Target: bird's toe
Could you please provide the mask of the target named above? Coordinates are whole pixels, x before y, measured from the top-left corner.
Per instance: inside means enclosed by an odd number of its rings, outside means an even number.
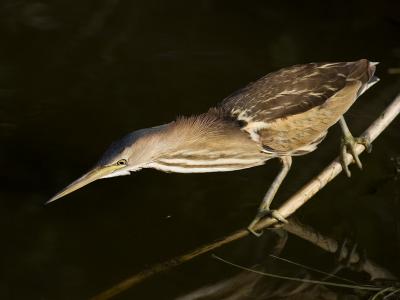
[[[346,153],[348,153],[352,156],[354,161],[360,170],[363,167],[355,148],[357,144],[361,144],[365,147],[367,152],[371,152],[372,148],[372,147],[371,143],[369,139],[365,137],[354,137],[350,135],[351,136],[344,136],[342,139],[341,144],[340,161],[343,169],[348,177],[351,177],[351,173],[349,169],[345,159]]]

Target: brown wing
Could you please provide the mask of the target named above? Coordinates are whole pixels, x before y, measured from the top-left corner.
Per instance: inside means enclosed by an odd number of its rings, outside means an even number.
[[[247,131],[253,139],[261,143],[268,152],[279,154],[301,155],[314,150],[316,145],[326,136],[326,130],[336,122],[352,104],[360,94],[373,84],[373,75],[376,65],[364,59],[353,62],[325,63],[313,63],[286,68],[269,74],[223,100],[220,108],[231,117],[244,123],[243,130]]]
[[[267,122],[279,118],[301,113],[320,105],[344,87],[348,81],[359,80],[364,85],[369,81],[373,74],[375,68],[366,59],[353,62],[325,63],[312,63],[301,65],[297,65],[271,73],[252,83],[224,99],[221,104],[221,108],[232,116],[244,121],[247,119],[256,122]]]

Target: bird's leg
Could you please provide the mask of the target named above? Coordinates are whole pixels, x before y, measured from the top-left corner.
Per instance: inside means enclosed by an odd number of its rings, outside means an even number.
[[[343,134],[342,141],[341,139],[341,144],[340,159],[342,167],[348,177],[350,177],[351,173],[345,161],[345,157],[347,150],[351,154],[355,162],[360,169],[362,169],[362,164],[355,150],[356,144],[360,144],[364,145],[368,153],[371,152],[372,148],[371,144],[368,138],[364,137],[353,137],[347,125],[343,116],[342,116],[339,121]]]
[[[357,243],[353,243],[345,239],[340,245],[335,253],[336,260],[340,264],[336,268],[336,273],[341,270],[345,268],[351,269],[355,271],[361,271],[363,264],[365,264],[366,257],[366,253],[364,249],[360,250],[359,251]],[[356,263],[352,263],[351,261],[353,257],[357,252],[358,249],[358,253],[359,259]]]
[[[256,216],[253,220],[248,227],[248,230],[256,236],[260,236],[263,232],[256,232],[253,228],[264,216],[269,215],[274,218],[283,223],[287,223],[288,222],[278,211],[270,209],[270,205],[281,184],[288,173],[290,169],[292,161],[291,156],[285,156],[280,158],[282,165],[281,170],[274,180],[269,189],[265,195],[261,203]]]

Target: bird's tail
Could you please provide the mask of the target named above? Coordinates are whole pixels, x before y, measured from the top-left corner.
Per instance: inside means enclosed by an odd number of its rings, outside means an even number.
[[[377,83],[380,79],[376,76],[374,74],[376,70],[376,65],[380,64],[378,63],[380,62],[369,62],[368,60],[368,71],[367,69],[368,75],[368,80],[360,89],[358,93],[358,97],[359,96],[361,95],[371,87]]]

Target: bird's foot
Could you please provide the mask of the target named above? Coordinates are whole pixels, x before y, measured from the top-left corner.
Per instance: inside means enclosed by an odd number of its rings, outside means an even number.
[[[367,137],[353,137],[352,135],[348,135],[343,137],[342,136],[341,144],[340,161],[343,169],[348,177],[351,177],[351,173],[348,167],[348,165],[346,165],[345,156],[347,152],[352,155],[353,158],[355,162],[360,169],[362,169],[362,164],[360,160],[358,155],[355,150],[355,146],[358,144],[363,144],[369,154],[372,150],[372,145],[370,141]]]
[[[280,225],[286,224],[289,222],[282,215],[278,210],[272,210],[268,208],[269,209],[260,210],[257,214],[256,216],[247,228],[252,234],[258,237],[260,237],[263,233],[263,231],[256,231],[254,228],[259,221],[263,218],[267,216],[271,217],[277,220],[279,224],[278,223],[278,227]]]
[[[347,268],[351,269],[355,271],[360,271],[362,266],[365,262],[366,258],[366,254],[364,250],[358,250],[359,247],[358,247],[357,243],[352,243],[345,239],[338,248],[336,252],[335,253],[336,260],[338,261],[339,265],[339,269]],[[358,251],[358,255],[359,259],[357,262],[352,262],[352,260],[354,256]]]

